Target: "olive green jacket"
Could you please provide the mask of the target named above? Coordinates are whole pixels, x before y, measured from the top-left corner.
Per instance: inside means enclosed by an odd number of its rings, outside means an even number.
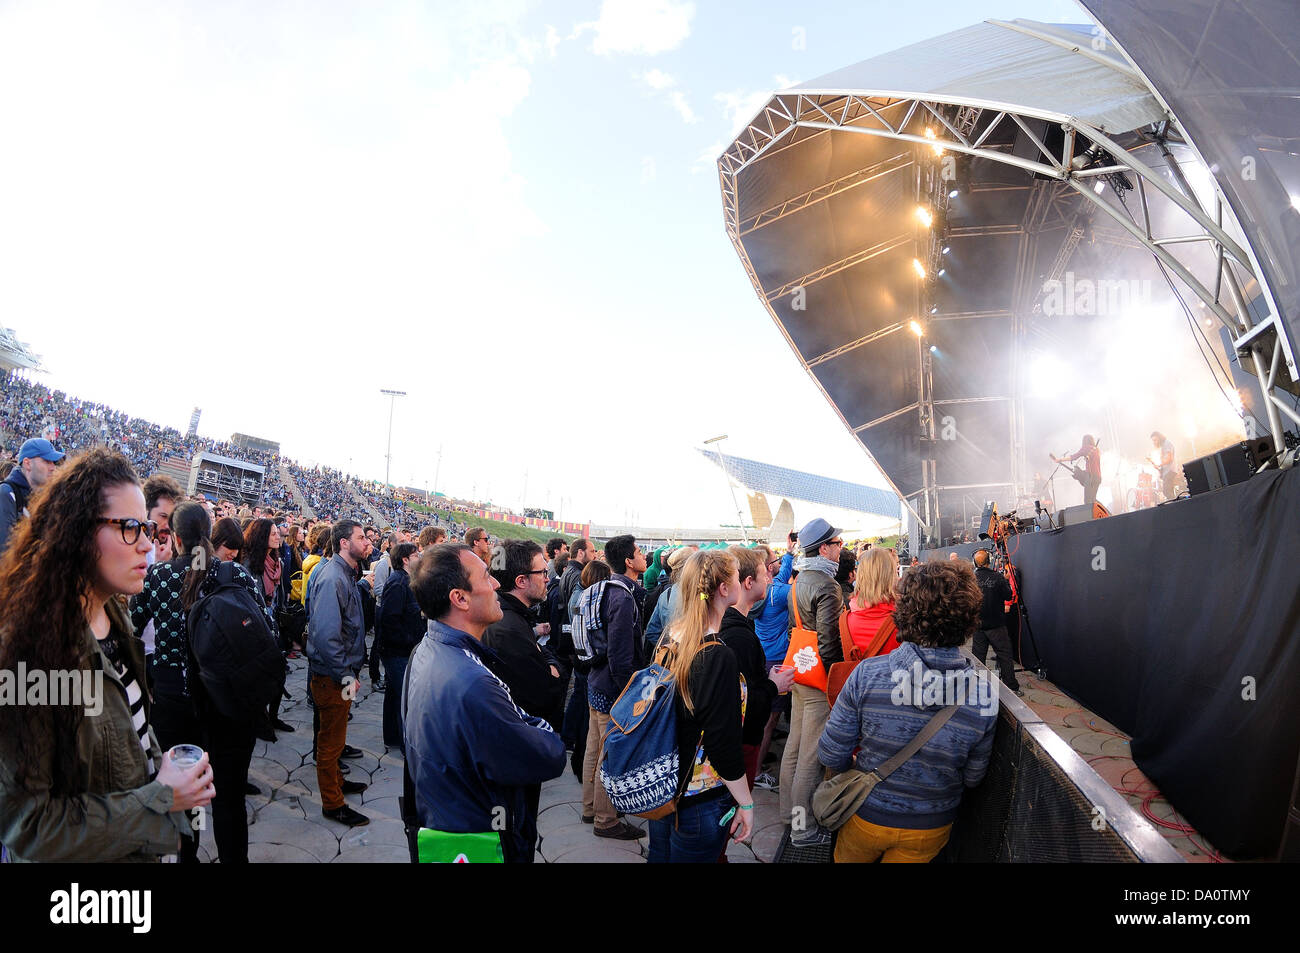
[[[173,789],[149,778],[149,765],[132,720],[124,686],[87,625],[82,669],[103,673],[98,715],[84,715],[76,740],[80,773],[74,788],[79,794],[56,797],[51,791],[54,761],[53,708],[41,708],[35,721],[39,768],[35,781],[24,788],[17,783],[14,739],[0,736],[0,839],[16,861],[37,862],[151,861],[178,851],[178,835],[191,831],[184,812],[171,812]],[[135,636],[126,613],[117,600],[111,599],[106,607],[133,675],[142,689],[146,686],[143,642]],[[152,765],[160,765],[162,755],[152,729],[148,729]],[[148,717],[151,699],[145,693],[145,712]]]

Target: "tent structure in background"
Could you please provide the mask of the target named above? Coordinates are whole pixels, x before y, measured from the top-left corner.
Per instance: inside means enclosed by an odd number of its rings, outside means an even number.
[[[1015,507],[1035,495],[1034,467],[1060,446],[1059,422],[1099,418],[1098,399],[1080,386],[1052,396],[1050,419],[1029,389],[1031,363],[1044,354],[1061,367],[1089,366],[1089,344],[1103,334],[1122,341],[1142,330],[1143,313],[1115,297],[1129,287],[1155,288],[1187,318],[1163,339],[1199,353],[1197,386],[1215,396],[1236,434],[1270,434],[1280,447],[1284,419],[1297,423],[1295,213],[1294,150],[1286,138],[1298,128],[1294,80],[1255,76],[1246,94],[1230,88],[1221,55],[1209,69],[1197,66],[1209,7],[1235,11],[1215,22],[1232,33],[1211,52],[1273,49],[1262,70],[1294,69],[1296,54],[1246,11],[1267,3],[1166,2],[1170,16],[1138,15],[1135,3],[1097,1],[1088,7],[1133,35],[1152,72],[1144,75],[1101,26],[988,21],[902,48],[773,95],[718,159],[726,229],[761,301],[816,384],[904,502],[920,537],[937,540],[972,497]],[[1224,180],[1240,169],[1247,144],[1272,182],[1267,198]],[[1121,394],[1110,411],[1117,440],[1134,445],[1156,422],[1125,411]],[[1099,284],[1082,316],[1059,297],[1078,272]],[[1267,136],[1248,141],[1240,106],[1268,103]],[[1132,362],[1169,360],[1157,342],[1133,347]],[[1207,335],[1206,322],[1223,330],[1217,340]],[[1163,33],[1143,32],[1159,18]]]

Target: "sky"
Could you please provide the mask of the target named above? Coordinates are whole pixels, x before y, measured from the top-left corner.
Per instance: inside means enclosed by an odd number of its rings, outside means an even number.
[[[202,407],[201,434],[226,439],[236,431],[280,441],[286,456],[384,480],[390,404],[380,388],[406,391],[393,411],[391,481],[515,507],[538,506],[594,523],[703,527],[736,521],[723,475],[694,449],[724,433],[723,452],[880,487],[886,483],[805,372],[760,303],[725,233],[715,159],[775,90],[986,18],[1088,22],[1073,0],[937,0],[921,5],[871,0],[837,3],[477,0],[472,3],[40,2],[0,5],[0,125],[7,131],[0,180],[0,319],[44,359],[43,383],[185,431],[193,406]]]

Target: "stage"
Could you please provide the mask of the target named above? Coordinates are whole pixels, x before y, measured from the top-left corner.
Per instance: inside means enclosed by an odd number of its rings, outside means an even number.
[[[1227,857],[1240,860],[1278,859],[1295,791],[1300,744],[1300,697],[1293,689],[1300,680],[1300,595],[1296,572],[1300,564],[1300,472],[1267,472],[1240,484],[1156,507],[1055,530],[1012,537],[1007,549],[1019,573],[1030,629],[1021,633],[1021,656],[1028,669],[1043,665],[1047,679],[1130,737],[1133,761],[1193,826]],[[951,551],[969,557],[976,544],[925,552],[925,558],[947,558]],[[1287,846],[1293,855],[1300,839],[1293,813]]]

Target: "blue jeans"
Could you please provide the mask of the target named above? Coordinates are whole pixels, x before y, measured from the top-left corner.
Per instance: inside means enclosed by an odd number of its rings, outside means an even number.
[[[381,656],[386,677],[387,685],[383,703],[383,739],[386,746],[394,746],[404,750],[404,734],[401,713],[404,675],[409,660],[407,656]]]
[[[726,846],[731,820],[724,826],[718,826],[722,816],[736,804],[730,794],[723,794],[692,805],[698,798],[686,798],[679,802],[677,812],[661,820],[654,820],[649,823],[649,863],[716,863]]]

